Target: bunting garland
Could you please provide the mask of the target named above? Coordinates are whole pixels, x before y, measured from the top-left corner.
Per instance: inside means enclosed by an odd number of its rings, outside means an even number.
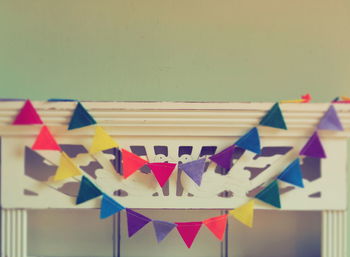
[[[100,218],[105,219],[121,211],[126,210],[128,233],[129,238],[134,235],[149,223],[152,222],[158,244],[175,228],[188,248],[191,247],[203,224],[211,231],[216,238],[222,240],[226,231],[228,216],[232,216],[243,224],[249,227],[253,226],[255,200],[252,199],[243,205],[229,211],[229,215],[222,215],[195,222],[170,222],[159,220],[153,220],[135,211],[125,207],[102,191],[87,177],[81,171],[57,143],[47,126],[43,125],[32,147],[33,150],[52,150],[61,151],[60,162],[53,179],[56,181],[82,175],[78,195],[76,199],[76,204],[81,204],[101,196]],[[278,180],[303,188],[303,179],[299,157],[290,162],[278,177],[253,197],[276,208],[281,208]],[[167,183],[177,164],[173,163],[151,163],[124,149],[121,149],[122,157],[122,167],[123,177],[126,179],[147,164],[161,188]],[[209,157],[209,159],[226,170],[231,170],[233,163],[234,152],[247,150],[257,154],[261,154],[261,149],[259,132],[257,127],[253,127],[233,144],[222,151]],[[300,157],[307,156],[318,158],[327,158],[317,130],[331,130],[342,131],[343,127],[334,106],[331,105],[320,121],[316,129],[299,153]],[[119,147],[116,141],[100,126],[95,126],[95,132],[89,153],[92,154]],[[44,124],[30,100],[26,101],[13,122],[14,125]],[[196,185],[200,186],[205,168],[206,158],[200,159],[177,165]],[[287,127],[279,103],[275,103],[261,120],[258,125],[287,130]],[[96,121],[83,106],[79,101],[71,118],[68,129],[69,130],[95,125]],[[311,96],[307,94],[296,100],[280,101],[291,103],[306,103],[311,100]]]

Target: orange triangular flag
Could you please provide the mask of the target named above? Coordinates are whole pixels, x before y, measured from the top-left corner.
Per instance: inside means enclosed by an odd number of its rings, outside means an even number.
[[[15,119],[12,124],[15,125],[26,125],[39,124],[43,124],[43,123],[39,115],[36,110],[32,104],[30,100],[26,100],[23,106],[20,111],[17,115]]]
[[[223,239],[227,224],[227,214],[223,215],[207,219],[203,221],[203,225],[204,223],[208,228],[219,240],[223,240]]]
[[[82,173],[81,171],[76,165],[69,157],[65,152],[62,152],[59,166],[54,177],[54,181],[62,180],[70,177],[82,175]]]
[[[47,126],[43,126],[40,131],[32,147],[32,150],[54,150],[61,151],[61,149],[52,135],[49,130]]]
[[[132,153],[124,149],[122,149],[123,173],[124,178],[128,178],[131,175],[136,171],[143,167],[144,165],[148,163],[149,162]]]

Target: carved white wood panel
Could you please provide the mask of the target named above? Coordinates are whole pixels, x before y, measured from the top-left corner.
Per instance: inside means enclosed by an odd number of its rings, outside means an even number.
[[[297,157],[299,151],[313,131],[329,104],[286,104],[281,106],[289,129],[286,131],[263,127],[259,127],[263,153],[259,156],[247,151],[235,159],[233,168],[228,172],[223,172],[214,162],[209,162],[200,187],[196,186],[187,176],[176,169],[165,187],[160,188],[153,176],[146,167],[125,181],[115,170],[117,152],[109,151],[92,156],[86,152],[90,145],[94,131],[94,126],[71,131],[66,130],[75,103],[55,103],[39,102],[34,104],[45,122],[50,128],[63,148],[92,180],[124,206],[131,208],[194,208],[223,209],[234,208],[244,203],[286,167],[290,161]],[[212,155],[231,145],[250,128],[256,125],[272,104],[237,103],[103,103],[83,103],[101,126],[102,126],[119,142],[120,146],[135,153],[152,162],[184,162]],[[0,103],[0,132],[2,136],[2,167],[2,206],[6,208],[95,208],[99,206],[99,200],[90,201],[75,207],[75,198],[79,185],[79,178],[72,178],[62,182],[53,182],[51,178],[54,174],[59,157],[58,152],[32,152],[30,148],[41,126],[13,126],[9,125],[23,103]],[[285,183],[280,183],[283,210],[321,210],[325,209],[342,210],[346,208],[346,139],[349,135],[350,109],[347,105],[335,105],[345,128],[345,132],[319,132],[328,157],[323,159],[304,158],[302,163],[305,189],[295,188]],[[262,203],[258,208],[271,208]]]

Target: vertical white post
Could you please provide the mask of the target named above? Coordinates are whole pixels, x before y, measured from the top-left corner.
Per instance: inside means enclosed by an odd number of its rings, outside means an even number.
[[[324,210],[323,212],[322,229],[322,257],[347,257],[347,211],[340,211]]]
[[[1,257],[27,257],[27,210],[9,209],[2,209],[1,212]]]

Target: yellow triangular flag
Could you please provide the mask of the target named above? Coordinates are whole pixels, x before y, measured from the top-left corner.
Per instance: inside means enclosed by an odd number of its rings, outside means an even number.
[[[65,152],[62,152],[59,166],[54,177],[54,181],[62,180],[70,177],[82,175],[82,173],[81,171],[76,165],[69,157]]]
[[[96,126],[95,134],[93,140],[92,145],[90,148],[89,152],[92,154],[94,154],[98,152],[113,148],[117,148],[119,146],[118,145],[114,139],[109,135],[107,133],[102,127],[98,126]]]
[[[237,220],[249,227],[251,227],[253,226],[254,208],[254,200],[250,200],[249,202],[241,206],[240,207],[230,211],[230,215],[234,216]]]

